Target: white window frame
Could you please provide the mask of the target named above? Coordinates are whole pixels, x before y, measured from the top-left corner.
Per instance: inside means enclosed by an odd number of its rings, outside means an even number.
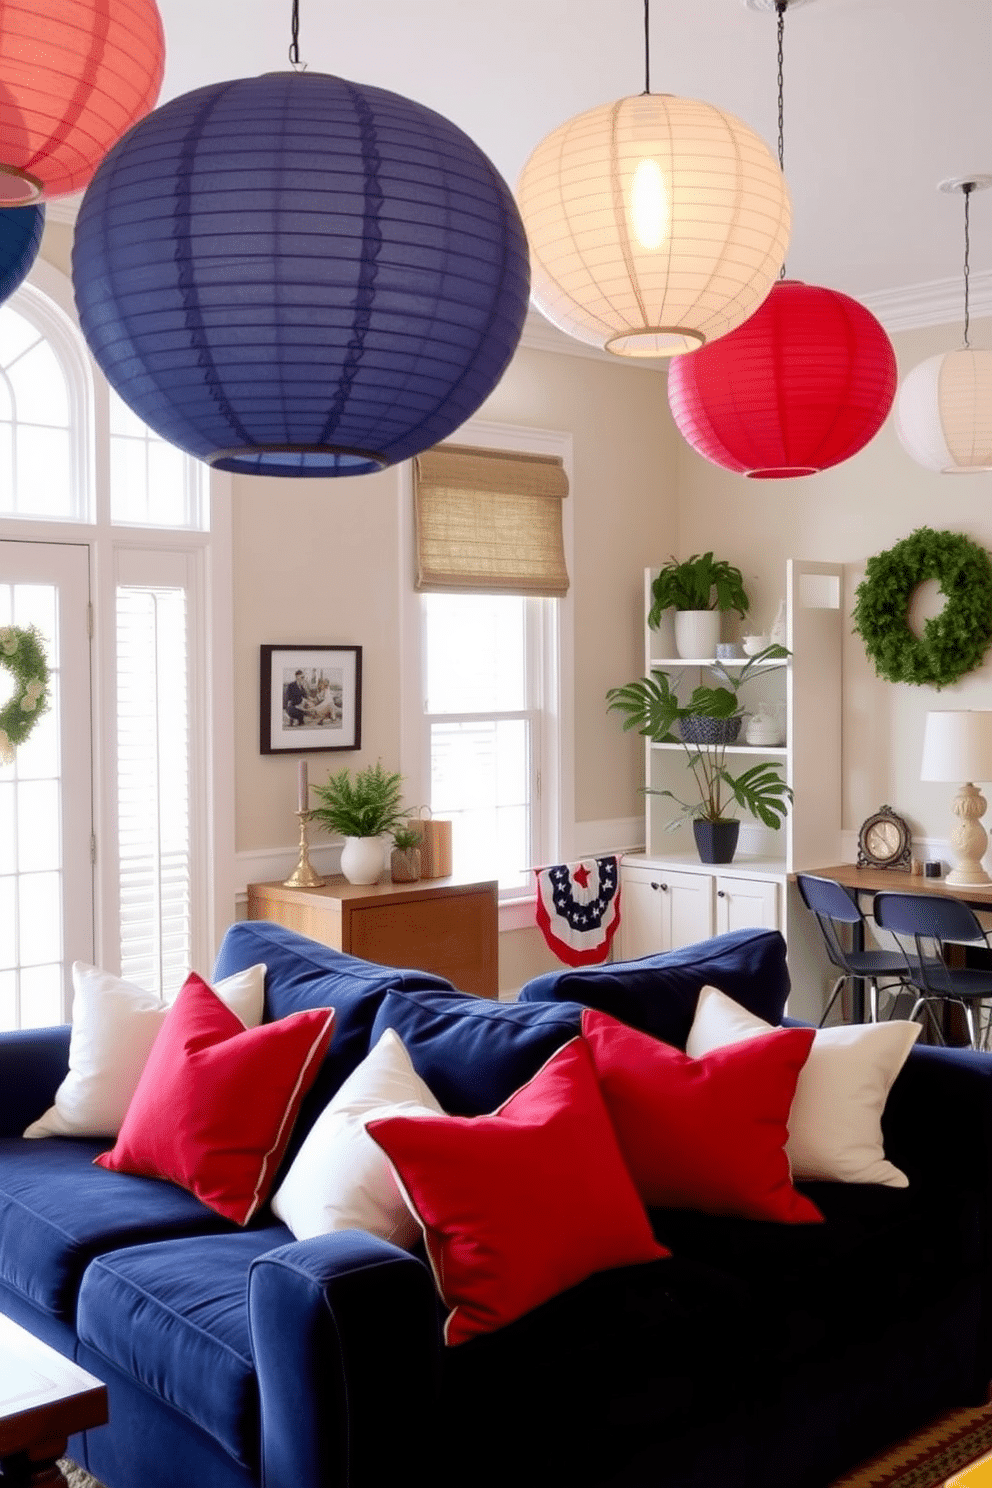
[[[542,722],[535,763],[541,787],[535,803],[537,835],[543,864],[569,859],[575,838],[574,805],[574,700],[573,503],[575,499],[571,433],[471,419],[457,430],[457,445],[561,457],[571,493],[562,501],[562,535],[570,588],[564,598],[544,602],[547,619],[540,642],[540,685]],[[430,792],[428,730],[424,712],[423,615],[420,593],[414,589],[415,555],[412,463],[403,466],[400,483],[400,674],[401,680],[400,767],[404,780],[404,798],[411,806],[428,800]],[[520,928],[533,924],[534,890],[530,888],[500,891],[500,929]]]
[[[208,976],[220,940],[235,915],[234,708],[231,477],[221,472],[209,472],[209,531],[116,525],[110,521],[109,389],[88,353],[76,320],[70,280],[45,259],[37,259],[26,282],[10,298],[9,305],[39,326],[52,344],[66,372],[76,441],[69,456],[94,520],[0,518],[2,536],[27,542],[64,542],[88,545],[95,626],[91,654],[93,781],[93,829],[97,840],[94,885],[94,941],[97,963],[109,970],[119,970],[120,940],[116,792],[116,581],[122,554],[132,577],[146,554],[150,581],[154,582],[159,553],[182,553],[189,575],[191,812],[194,889],[191,964]]]

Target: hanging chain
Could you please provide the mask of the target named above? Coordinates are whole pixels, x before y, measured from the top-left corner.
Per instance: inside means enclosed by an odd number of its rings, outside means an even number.
[[[291,42],[288,53],[290,62],[294,68],[300,68],[299,45],[299,0],[292,0],[291,29]]]
[[[776,0],[777,22],[777,76],[778,132],[778,158],[780,169],[784,172],[784,40],[785,16],[788,0]]]
[[[970,311],[969,298],[970,262],[970,196],[975,187],[975,183],[971,181],[965,181],[962,186],[964,197],[964,347],[969,348]]]
[[[649,14],[650,0],[644,0],[644,39],[645,61],[645,81],[644,94],[650,94],[650,19]]]
[[[784,42],[785,16],[788,0],[776,0],[777,24],[777,57],[778,159],[780,169],[784,175]],[[784,260],[779,275],[780,281],[786,278],[786,265]]]

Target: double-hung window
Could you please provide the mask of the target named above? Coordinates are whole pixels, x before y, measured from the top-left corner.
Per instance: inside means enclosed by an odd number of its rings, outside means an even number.
[[[418,641],[406,663],[420,685],[414,688],[404,774],[420,782],[418,799],[436,816],[451,820],[454,873],[467,878],[497,878],[504,898],[524,893],[532,881],[531,867],[555,858],[561,837],[562,741],[561,650],[567,626],[568,475],[565,462],[571,450],[564,436],[480,429],[480,445],[441,446],[415,461],[412,617],[408,637]],[[497,435],[503,447],[484,447]]]

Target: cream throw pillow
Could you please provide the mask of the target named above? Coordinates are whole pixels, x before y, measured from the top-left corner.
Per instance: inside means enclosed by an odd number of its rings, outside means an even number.
[[[365,1059],[347,1078],[311,1128],[270,1205],[298,1240],[350,1228],[362,1229],[407,1250],[420,1238],[421,1230],[402,1197],[387,1156],[366,1132],[366,1122],[388,1116],[434,1116],[446,1114],[414,1069],[406,1049],[395,1030],[387,1029]]]
[[[55,1136],[116,1138],[153,1044],[170,1007],[155,995],[104,970],[76,961],[72,967],[74,992],[68,1073],[56,1093],[53,1106],[24,1131],[25,1138]],[[249,1029],[263,1021],[265,964],[258,964],[220,981],[213,990]]]
[[[839,1026],[817,1030],[808,1059],[799,1076],[789,1119],[789,1137],[786,1147],[794,1179],[879,1184],[896,1187],[908,1187],[906,1175],[885,1158],[881,1119],[888,1093],[920,1032],[920,1025],[906,1020]],[[773,1026],[752,1014],[717,989],[702,988],[685,1052],[696,1059],[709,1050],[768,1032]]]

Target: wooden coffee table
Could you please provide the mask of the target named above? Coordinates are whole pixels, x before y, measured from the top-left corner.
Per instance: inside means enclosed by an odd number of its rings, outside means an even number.
[[[66,1481],[56,1462],[65,1452],[69,1435],[103,1424],[108,1420],[107,1390],[104,1384],[5,1316],[0,1316],[0,1466],[3,1472],[2,1485],[30,1485],[34,1488],[57,1488]]]

